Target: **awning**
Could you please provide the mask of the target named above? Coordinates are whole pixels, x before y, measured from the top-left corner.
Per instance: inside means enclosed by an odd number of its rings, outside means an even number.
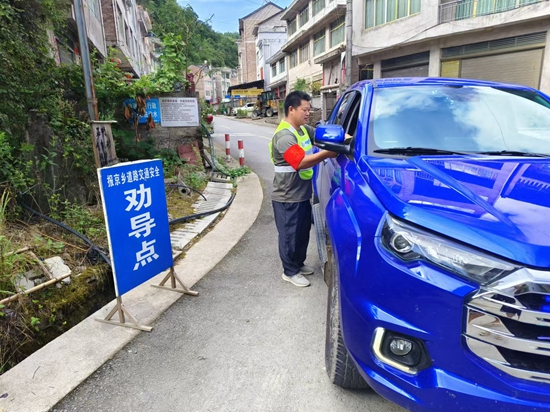
[[[264,90],[264,79],[241,84],[240,85],[230,86],[227,91],[227,94],[231,94],[232,89],[243,89],[258,88]]]

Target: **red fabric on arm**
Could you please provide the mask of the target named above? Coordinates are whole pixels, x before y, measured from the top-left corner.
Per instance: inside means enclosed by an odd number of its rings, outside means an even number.
[[[285,151],[283,155],[284,160],[292,166],[297,171],[299,165],[306,154],[304,150],[297,144],[294,144]]]

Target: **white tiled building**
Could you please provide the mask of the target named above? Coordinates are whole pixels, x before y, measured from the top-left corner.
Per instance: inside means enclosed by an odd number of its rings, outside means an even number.
[[[257,59],[256,64],[257,76],[257,80],[264,80],[264,89],[268,90],[271,79],[271,68],[268,62],[272,56],[279,52],[286,40],[287,34],[286,22],[281,19],[282,11],[261,22],[254,28],[253,33],[256,38],[256,53]]]

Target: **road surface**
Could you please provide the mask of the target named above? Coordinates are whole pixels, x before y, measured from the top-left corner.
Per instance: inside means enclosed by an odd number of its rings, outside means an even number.
[[[218,266],[192,288],[201,292],[198,298],[184,296],[156,321],[153,333],[142,333],[52,410],[57,411],[101,412],[114,411],[119,412],[158,411],[162,412],[207,411],[347,412],[352,411],[379,412],[398,412],[403,410],[370,391],[347,391],[330,384],[324,369],[324,349],[327,288],[323,282],[314,239],[310,243],[308,263],[316,269],[309,288],[298,288],[281,279],[282,268],[278,257],[276,231],[272,214],[270,192],[273,173],[267,146],[275,127],[259,121],[252,123],[217,117],[215,121],[216,141],[223,144],[225,133],[230,133],[232,155],[237,156],[237,139],[243,139],[247,164],[259,175],[264,189],[262,208],[257,220],[241,241]]]

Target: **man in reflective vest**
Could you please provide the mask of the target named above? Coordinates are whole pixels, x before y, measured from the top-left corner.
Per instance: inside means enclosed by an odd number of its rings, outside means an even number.
[[[284,104],[285,118],[279,125],[269,145],[271,159],[274,165],[275,174],[273,184],[272,201],[276,225],[279,235],[279,252],[284,271],[282,278],[298,287],[306,287],[311,283],[303,276],[313,274],[313,269],[305,265],[306,256],[312,219],[311,209],[313,166],[328,158],[336,157],[337,153],[326,151],[313,152],[312,140],[314,136],[314,129],[307,124],[311,107],[310,103],[311,97],[304,92],[294,91],[287,96]]]

